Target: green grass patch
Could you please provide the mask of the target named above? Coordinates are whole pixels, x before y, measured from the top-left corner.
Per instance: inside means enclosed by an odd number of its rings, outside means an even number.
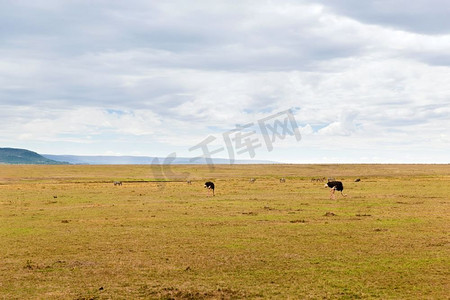
[[[246,298],[297,299],[447,299],[450,258],[450,242],[448,228],[450,216],[450,202],[445,187],[450,181],[450,167],[446,165],[252,165],[218,166],[211,172],[207,166],[172,166],[175,174],[190,173],[191,185],[179,178],[153,178],[151,166],[2,166],[0,170],[0,252],[2,256],[0,267],[0,295],[5,299],[238,299]],[[337,194],[337,200],[329,200],[329,191],[311,178],[333,177],[343,181],[347,198]],[[217,187],[215,197],[208,196],[202,184],[207,180],[213,180]],[[123,180],[123,186],[113,186],[115,180]],[[278,182],[281,177],[286,178],[286,183]],[[249,178],[256,178],[255,183],[249,183]]]

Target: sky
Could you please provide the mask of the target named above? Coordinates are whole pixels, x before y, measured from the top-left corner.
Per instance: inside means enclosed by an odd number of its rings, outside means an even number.
[[[44,154],[166,156],[193,157],[204,155],[218,158],[266,160],[288,163],[450,163],[450,3],[446,0],[399,0],[267,1],[247,0],[239,1],[201,0],[197,1],[33,0],[2,0],[0,7],[0,147],[24,148]],[[271,120],[272,135],[262,132],[262,120]]]

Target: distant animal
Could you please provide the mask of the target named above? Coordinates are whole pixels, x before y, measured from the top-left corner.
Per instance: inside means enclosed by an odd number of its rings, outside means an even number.
[[[251,178],[249,181],[251,183],[253,183],[257,180],[255,178]]]
[[[343,189],[344,189],[343,185],[341,181],[329,181],[323,186],[330,188],[330,199],[335,199],[335,194],[334,194],[336,190],[341,192],[341,193],[344,197],[347,196],[347,195],[343,193]]]
[[[328,178],[328,182],[336,181],[334,177],[330,177],[332,178]]]
[[[360,182],[361,180],[362,179],[359,178],[355,179],[355,182]]]
[[[118,185],[122,186],[122,182],[120,181],[114,181],[114,186],[118,186]]]
[[[286,182],[285,178],[280,178],[280,183],[285,183]]]
[[[311,182],[323,182],[325,179],[325,177],[321,178],[313,178],[312,177]]]
[[[204,188],[207,188],[208,190],[212,191],[213,196],[215,196],[215,186],[213,182],[209,181],[207,182],[205,182]]]
[[[186,180],[187,184],[192,184],[191,180],[187,180],[187,182]]]

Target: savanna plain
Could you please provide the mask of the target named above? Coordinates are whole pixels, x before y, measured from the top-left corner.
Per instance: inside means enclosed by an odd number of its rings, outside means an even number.
[[[48,166],[0,165],[0,299],[450,299],[450,165],[276,165],[216,165],[213,169],[203,165],[146,166]],[[347,198],[336,192],[336,199],[330,199],[329,191],[319,179],[332,177],[343,182]],[[210,180],[216,184],[216,196],[208,195],[203,183]],[[113,181],[122,181],[123,185],[114,185]]]

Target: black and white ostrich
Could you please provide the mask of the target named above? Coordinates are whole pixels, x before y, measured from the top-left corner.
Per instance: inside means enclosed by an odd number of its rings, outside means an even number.
[[[207,182],[205,182],[204,188],[207,188],[208,190],[212,190],[213,197],[214,195],[215,197],[214,189],[215,191],[215,186],[213,182],[209,181]]]
[[[343,191],[344,188],[342,182],[340,181],[329,181],[323,186],[325,187],[329,187],[330,189],[330,199],[335,199],[335,192],[336,190],[341,192],[341,193],[344,197],[348,195],[346,194],[344,194]]]

